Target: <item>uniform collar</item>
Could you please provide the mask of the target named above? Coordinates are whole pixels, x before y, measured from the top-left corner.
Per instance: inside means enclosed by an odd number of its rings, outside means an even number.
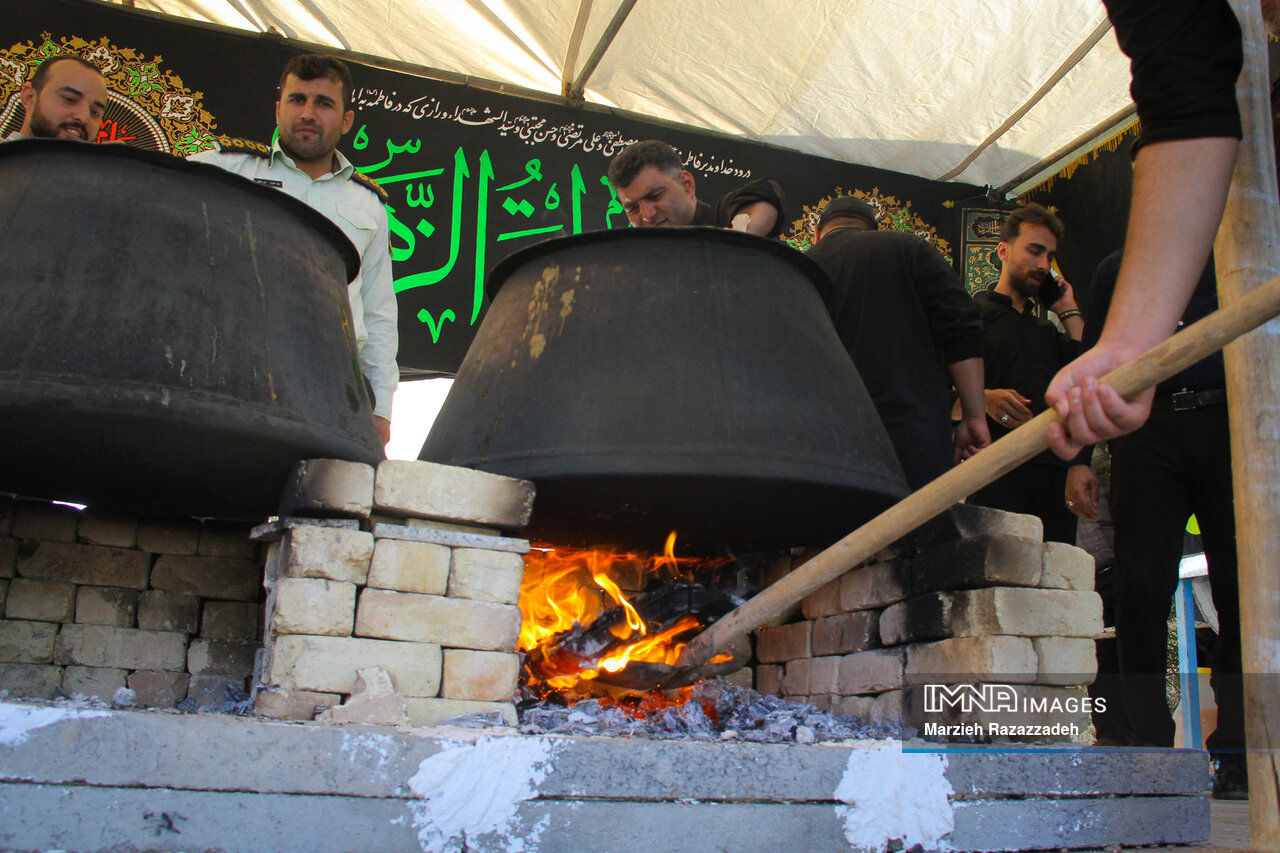
[[[349,180],[354,172],[354,166],[341,152],[335,149],[333,156],[338,168],[329,174],[341,180]],[[272,142],[271,151],[271,162],[282,162],[290,168],[301,173],[293,159],[283,151],[277,138]],[[322,176],[319,180],[326,180],[328,176]]]
[[[993,285],[986,293],[988,299],[1013,311],[1017,311],[1013,304],[1012,298],[1008,295],[997,291]],[[1025,315],[1034,313],[1034,307],[1031,299],[1025,300],[1023,309],[1020,313]]]

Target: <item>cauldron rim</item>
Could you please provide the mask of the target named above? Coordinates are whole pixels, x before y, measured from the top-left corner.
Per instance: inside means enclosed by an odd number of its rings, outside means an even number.
[[[307,204],[276,188],[267,187],[214,165],[196,162],[169,153],[144,149],[122,143],[88,143],[76,140],[23,138],[0,143],[0,158],[33,156],[41,152],[55,152],[59,155],[120,158],[139,161],[154,167],[187,172],[237,187],[256,194],[269,203],[282,207],[307,221],[332,243],[340,254],[349,284],[360,271],[360,256],[350,239],[327,217]]]
[[[713,244],[765,252],[793,266],[813,284],[824,304],[829,302],[833,289],[830,278],[817,263],[783,241],[738,231],[707,226],[685,226],[681,227],[603,229],[545,239],[516,251],[504,258],[490,271],[484,287],[486,299],[491,302],[496,294],[515,271],[543,255],[563,249],[596,243],[638,241]]]

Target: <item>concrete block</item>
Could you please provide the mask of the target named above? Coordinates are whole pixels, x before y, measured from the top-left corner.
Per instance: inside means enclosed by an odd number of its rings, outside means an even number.
[[[262,634],[262,606],[255,602],[231,602],[210,601],[204,602],[200,622],[200,637],[211,639],[247,640],[260,638]]]
[[[881,694],[874,699],[871,706],[869,722],[875,725],[884,726],[896,726],[908,718],[907,695],[904,690],[892,690]]]
[[[338,694],[299,690],[265,689],[258,691],[255,697],[254,715],[282,720],[312,720],[320,710],[340,704],[342,696]]]
[[[528,553],[531,547],[528,540],[516,538],[461,531],[441,529],[436,521],[425,521],[420,525],[378,523],[373,525],[372,532],[376,539],[394,539],[423,542],[442,545],[453,548],[474,548],[523,554]]]
[[[67,624],[62,627],[55,645],[55,664],[91,666],[136,670],[140,669],[181,671],[186,668],[186,634],[94,625]]]
[[[243,693],[246,686],[246,678],[220,673],[210,673],[189,676],[187,699],[191,700],[197,709],[215,711],[224,703],[234,700],[238,693]]]
[[[498,528],[469,524],[446,522],[437,519],[415,518],[400,518],[392,516],[371,517],[371,522],[383,523],[437,531],[463,533],[493,537],[501,537],[503,531]]]
[[[351,530],[360,530],[362,522],[355,519],[331,519],[315,518],[288,517],[275,519],[258,525],[250,529],[250,537],[254,542],[274,543],[280,541],[288,531],[299,528],[321,527]]]
[[[0,689],[6,690],[14,697],[50,699],[56,690],[61,687],[63,668],[59,666],[21,663],[8,663],[0,662]]]
[[[160,590],[192,595],[204,598],[251,601],[257,599],[262,583],[260,570],[254,561],[184,555],[163,554],[156,561],[151,574],[151,588]]]
[[[922,526],[908,536],[912,553],[918,553],[940,544],[989,535],[1010,536],[1038,542],[1043,541],[1043,522],[1035,515],[1013,513],[973,504],[964,503],[954,505],[948,511]]]
[[[445,649],[443,655],[443,676],[440,693],[441,698],[499,702],[512,701],[515,694],[519,672],[519,657],[515,654],[457,649]]]
[[[939,682],[943,683],[1003,681],[1017,683],[1027,683],[1035,680],[1038,667],[1038,660],[1031,639],[1015,636],[982,636],[947,639],[938,642],[907,645],[907,678],[914,682]]]
[[[379,464],[375,477],[374,504],[378,510],[412,516],[478,524],[508,530],[522,529],[528,522],[533,506],[534,488],[531,482],[458,467],[420,461],[387,460]]]
[[[91,508],[83,511],[80,515],[77,531],[78,540],[84,544],[129,549],[135,548],[137,543],[138,519],[135,515]]]
[[[320,578],[362,585],[366,583],[375,541],[371,534],[363,531],[314,526],[299,526],[288,531],[283,544],[283,574],[290,577],[305,578]]]
[[[75,621],[81,623],[112,625],[118,627],[132,627],[135,623],[139,598],[139,591],[133,589],[92,586],[81,586],[77,588],[75,606]]]
[[[71,665],[66,667],[63,677],[62,688],[69,693],[98,697],[102,701],[110,703],[116,691],[126,685],[127,670],[114,668],[88,667]]]
[[[16,576],[16,561],[18,550],[18,540],[7,536],[0,536],[0,579],[8,579]]]
[[[447,594],[454,597],[505,604],[514,604],[518,601],[524,568],[524,561],[521,555],[508,552],[463,548],[453,550]]]
[[[881,642],[888,647],[907,643],[945,639],[952,636],[952,614],[955,595],[945,592],[937,592],[916,596],[888,607],[882,613],[879,623]]]
[[[189,518],[171,518],[150,517],[139,520],[137,548],[156,554],[193,555],[197,553],[199,540],[200,522]]]
[[[1096,644],[1094,640],[1065,637],[1037,637],[1032,640],[1038,660],[1038,683],[1053,685],[1086,685],[1092,683],[1097,674]]]
[[[375,543],[368,573],[367,583],[369,587],[424,594],[444,595],[448,585],[451,554],[450,549],[440,545],[391,539],[378,539]]]
[[[810,669],[812,658],[789,661],[785,666],[781,687],[783,696],[788,698],[808,696],[810,692]]]
[[[383,667],[374,666],[358,670],[355,689],[349,698],[339,706],[330,707],[317,715],[317,722],[331,724],[363,724],[405,726],[410,723],[405,698],[397,691],[392,675]]]
[[[317,637],[290,635],[279,637],[272,646],[264,670],[263,682],[290,690],[306,690],[329,693],[349,694],[354,690],[357,671],[368,666],[381,665],[393,674],[400,692],[407,697],[435,697],[439,691],[442,668],[442,651],[439,645],[356,638]]]
[[[1039,585],[1043,563],[1043,543],[1023,537],[1004,535],[985,535],[935,546],[916,555],[912,561],[912,592],[919,593],[991,586],[1018,586],[1033,587]]]
[[[150,565],[150,556],[142,551],[58,542],[43,541],[36,544],[29,554],[19,553],[16,563],[17,574],[22,577],[79,584],[119,587],[141,590],[147,588]]]
[[[15,538],[57,542],[74,543],[76,539],[76,532],[80,511],[68,506],[25,500],[16,502],[9,532]]]
[[[53,581],[16,578],[11,583],[6,597],[4,614],[7,619],[20,619],[53,622],[69,622],[73,620],[76,587],[72,584]]]
[[[812,694],[805,701],[812,705],[819,711],[830,712],[836,703],[837,697],[831,694]],[[797,737],[799,738],[803,737],[798,728]]]
[[[883,608],[906,598],[908,594],[908,566],[903,560],[874,563],[853,569],[840,578],[840,610],[846,612]],[[914,571],[913,565],[909,571]]]
[[[515,727],[518,723],[515,706],[509,702],[504,703],[436,698],[421,698],[407,697],[406,702],[411,726],[430,727],[439,725],[454,717],[475,714],[487,714],[496,711],[501,712],[504,723],[508,726]]]
[[[901,688],[905,682],[906,649],[879,649],[861,652],[831,659],[838,661],[838,682],[834,692],[844,696],[853,695],[875,694]]]
[[[836,694],[840,675],[841,657],[814,657],[809,660],[809,693],[814,695],[821,694]]]
[[[137,705],[141,707],[172,708],[185,699],[187,695],[190,676],[186,673],[151,671],[138,671],[129,675],[126,680],[127,686],[135,692]]]
[[[517,606],[374,589],[365,589],[360,594],[357,608],[355,632],[356,636],[442,645],[451,647],[492,651],[515,651],[519,633],[521,615]]]
[[[60,626],[50,622],[13,620],[0,620],[0,662],[7,663],[49,664],[53,662],[54,645]]]
[[[1058,542],[1044,542],[1043,547],[1043,566],[1040,584],[1041,588],[1093,591],[1095,578],[1095,561],[1092,555],[1082,548]]]
[[[248,677],[253,671],[256,652],[262,644],[253,640],[212,640],[199,638],[191,640],[187,655],[186,669],[193,675],[219,674],[233,676],[243,679]]]
[[[140,629],[189,634],[193,634],[197,632],[200,602],[197,596],[156,590],[148,590],[140,594],[137,615],[137,624]]]
[[[1021,636],[1062,636],[1091,638],[1103,630],[1101,598],[1094,592],[1001,587],[957,592],[952,615],[953,636],[973,636],[989,634],[1005,634]]]
[[[279,515],[287,516],[339,517],[365,519],[370,517],[373,497],[375,469],[368,464],[332,459],[308,459],[295,464],[283,489]]]
[[[746,689],[753,689],[755,684],[754,674],[749,666],[744,667],[722,676],[720,676],[725,682]]]
[[[327,636],[350,636],[354,623],[356,588],[355,584],[316,578],[281,578],[272,593],[271,617],[273,634],[305,634]]]
[[[197,552],[199,556],[255,560],[258,555],[256,542],[250,538],[251,526],[245,523],[214,520],[206,520],[201,524]]]
[[[813,620],[843,612],[841,605],[840,594],[841,580],[837,578],[804,598],[801,603],[802,612],[806,619]]]
[[[875,700],[874,696],[855,696],[844,696],[835,702],[831,710],[836,715],[855,717],[863,722],[870,722],[871,712]]]
[[[755,678],[754,689],[762,695],[781,695],[781,686],[784,669],[782,665],[764,664],[758,664],[755,668]]]
[[[780,626],[761,629],[758,634],[756,655],[758,661],[765,663],[782,663],[803,658],[808,658],[813,655],[812,638],[814,622],[804,621]]]
[[[840,655],[863,651],[880,646],[880,640],[878,627],[880,611],[861,611],[852,613],[843,613],[818,619],[813,624],[812,648],[814,656]]]

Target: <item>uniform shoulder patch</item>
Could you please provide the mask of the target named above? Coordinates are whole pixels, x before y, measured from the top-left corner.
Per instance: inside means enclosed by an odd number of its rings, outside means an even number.
[[[270,147],[259,142],[242,138],[235,138],[227,136],[218,136],[217,141],[221,151],[225,153],[247,154],[267,158],[271,155]]]
[[[352,178],[354,182],[374,193],[384,205],[389,202],[389,195],[375,180],[358,171],[354,171]]]

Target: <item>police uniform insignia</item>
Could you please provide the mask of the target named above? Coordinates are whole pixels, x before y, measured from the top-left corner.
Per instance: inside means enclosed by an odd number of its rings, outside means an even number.
[[[265,158],[269,158],[271,154],[271,148],[261,143],[247,139],[224,136],[218,136],[217,141],[221,151],[225,153],[246,154]]]
[[[388,203],[389,199],[389,195],[375,180],[356,170],[353,174],[352,180],[377,195],[380,201],[384,204]]]

